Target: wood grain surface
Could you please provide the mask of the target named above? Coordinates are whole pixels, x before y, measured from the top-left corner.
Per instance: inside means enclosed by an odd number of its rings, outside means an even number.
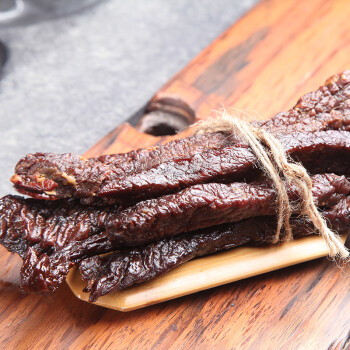
[[[64,283],[55,295],[23,295],[18,291],[20,259],[0,248],[0,347],[8,349],[108,349],[214,349],[347,349],[350,343],[350,266],[340,267],[324,258],[219,287],[128,313],[104,309],[78,300]],[[320,86],[327,77],[350,67],[350,2],[346,0],[333,1],[329,0],[292,1],[270,0],[263,1],[227,31],[157,93],[145,111],[145,115],[153,110],[176,111],[180,116],[204,119],[223,105],[242,109],[262,118],[266,118],[293,105],[299,96]],[[167,141],[167,137],[153,137],[144,134],[124,123],[89,150],[88,155],[123,151]]]

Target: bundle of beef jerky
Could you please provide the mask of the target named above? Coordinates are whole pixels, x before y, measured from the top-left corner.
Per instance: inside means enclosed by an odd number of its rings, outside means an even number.
[[[272,244],[276,233],[276,190],[259,166],[259,160],[246,142],[238,135],[218,131],[177,140],[155,147],[141,149],[124,154],[106,155],[89,159],[71,154],[29,154],[18,162],[11,180],[19,192],[34,198],[7,195],[0,200],[0,243],[11,252],[19,254],[23,260],[21,271],[21,289],[26,292],[53,292],[65,278],[70,268],[79,265],[82,276],[87,282],[86,292],[90,292],[90,300],[94,301],[101,296],[154,278],[193,258],[246,244]],[[270,120],[251,122],[254,127],[263,129],[278,139],[288,155],[305,167],[311,176],[313,198],[329,227],[340,233],[347,230],[350,219],[350,71],[333,77],[317,90],[302,97],[293,109],[278,114]],[[301,193],[298,187],[288,183],[286,187],[289,200],[293,202],[293,214],[290,221],[295,237],[316,233],[313,225],[307,217],[301,216]],[[285,238],[283,230],[279,239]]]

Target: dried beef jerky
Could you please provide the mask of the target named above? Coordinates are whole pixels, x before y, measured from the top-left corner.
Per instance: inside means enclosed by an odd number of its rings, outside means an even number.
[[[166,162],[146,171],[134,174],[116,181],[111,181],[102,186],[101,190],[95,194],[99,197],[107,197],[119,202],[134,201],[157,197],[164,194],[173,193],[196,184],[215,182],[221,182],[225,183],[257,178],[261,173],[258,160],[250,148],[245,148],[241,146],[232,146],[217,150],[210,150],[194,155],[192,158]],[[302,162],[311,174],[329,172],[336,172],[340,174],[350,174],[350,132],[325,131],[312,133],[295,133],[291,135],[284,135],[280,137],[280,142],[285,150],[292,158]]]
[[[133,202],[156,197],[164,194],[176,192],[184,188],[197,184],[213,182],[231,182],[246,179],[257,178],[261,172],[257,159],[250,148],[241,145],[216,149],[211,149],[188,158],[184,158],[162,163],[148,170],[130,175],[117,180],[113,180],[101,184],[101,188],[94,190],[95,197],[107,198],[109,202]],[[280,135],[280,141],[286,152],[296,159],[300,160],[307,169],[312,173],[328,172],[337,170],[339,174],[346,174],[349,169],[350,138],[348,132],[332,131],[325,131],[312,133],[295,133],[291,135]],[[92,170],[101,176],[104,170]],[[317,159],[318,166],[313,165]],[[88,172],[83,176],[89,176]]]
[[[237,183],[228,185],[220,184],[198,185],[192,192],[188,189],[184,190],[180,201],[172,201],[165,197],[153,201],[154,209],[149,201],[142,202],[116,214],[109,213],[104,216],[105,226],[101,234],[92,235],[85,240],[73,242],[50,255],[46,254],[38,254],[31,249],[25,259],[22,270],[22,288],[26,291],[53,291],[64,279],[69,269],[81,260],[87,257],[107,252],[125,246],[133,246],[186,232],[233,221],[239,221],[245,218],[268,215],[275,216],[276,210],[274,202],[275,196],[275,190],[271,189],[266,183],[254,184]],[[337,176],[333,174],[313,175],[313,193],[316,203],[325,208],[335,205],[350,193],[350,182],[343,176]],[[291,187],[288,192],[291,199],[298,199],[297,189]],[[120,231],[116,231],[117,227]]]
[[[104,156],[90,160],[68,154],[63,156],[39,154],[26,157],[17,167],[17,173],[12,179],[19,191],[40,198],[54,199],[73,196],[81,198],[82,204],[94,203],[100,206],[83,208],[76,200],[59,200],[45,208],[38,203],[10,197],[0,203],[1,232],[0,240],[9,250],[20,253],[24,260],[22,271],[22,288],[26,291],[52,291],[62,281],[70,268],[84,259],[119,248],[126,254],[125,246],[151,242],[160,238],[180,234],[184,231],[202,230],[209,226],[236,220],[241,221],[225,225],[238,225],[245,222],[247,218],[263,215],[275,216],[274,204],[275,192],[270,188],[269,181],[263,178],[250,184],[224,184],[245,178],[253,181],[261,173],[253,167],[259,165],[243,153],[250,149],[235,136],[215,133],[208,135],[200,135],[162,146],[118,155]],[[325,86],[301,98],[293,109],[288,112],[278,114],[272,121],[252,122],[254,126],[262,127],[282,140],[289,133],[294,133],[289,139],[295,146],[293,156],[307,166],[310,172],[336,172],[340,175],[349,175],[348,146],[336,139],[343,135],[346,140],[348,134],[334,133],[335,138],[330,138],[331,132],[319,143],[311,141],[311,134],[323,130],[349,130],[349,71],[328,80]],[[330,175],[315,176],[313,191],[318,203],[326,213],[333,211],[328,220],[340,228],[348,220],[329,207],[336,204],[347,212],[348,206],[349,184],[346,179]],[[202,241],[193,241],[193,251],[189,246],[189,251],[193,256],[209,253],[227,246],[228,241],[218,239],[204,246]],[[134,273],[121,265],[122,279],[117,276],[112,283],[121,287],[142,281],[150,274]],[[230,162],[232,154],[219,158],[217,154],[221,155],[232,148],[236,148],[235,158],[242,162],[230,168],[223,168]],[[129,208],[104,205],[98,196],[105,196],[110,203],[116,200],[129,204]],[[130,201],[137,201],[171,192],[176,192],[185,187],[185,191],[132,205]],[[291,186],[288,190],[291,200],[299,200],[298,190]],[[162,178],[164,167],[174,164],[169,175]],[[165,253],[165,258],[168,262],[155,274],[173,266]],[[176,241],[177,237],[164,240],[162,248],[167,247],[166,241]],[[218,168],[213,170],[214,159],[208,156],[214,155]],[[304,139],[296,136],[296,132],[304,132]],[[6,207],[10,208],[9,215],[2,215]],[[331,142],[333,148],[325,147],[325,142]],[[98,296],[102,289],[97,288],[94,293]],[[176,261],[180,264],[189,254]],[[140,248],[127,248],[131,251],[140,251]],[[95,275],[95,281],[104,277]],[[304,142],[309,142],[308,150]],[[202,165],[209,164],[207,168]]]
[[[143,171],[174,158],[187,158],[210,149],[219,149],[230,145],[235,142],[235,138],[221,133],[216,133],[209,138],[205,135],[198,135],[183,139],[175,140],[164,145],[150,147],[129,152],[125,154],[103,155],[99,157],[88,159],[68,153],[64,154],[44,153],[29,154],[18,162],[14,175],[11,180],[19,191],[40,199],[52,199],[70,197],[74,196],[80,198],[93,196],[99,189],[102,183],[123,177],[133,173]]]
[[[229,184],[215,183],[196,185],[185,189],[178,193],[144,201],[119,212],[117,216],[110,216],[106,226],[106,232],[114,243],[125,246],[142,244],[154,240],[177,235],[181,233],[228,222],[234,222],[257,216],[274,215],[277,209],[275,204],[276,190],[270,186],[269,181],[265,179],[264,181],[252,183],[233,183]],[[316,175],[312,177],[313,183],[313,195],[317,203],[325,202],[331,205],[333,196],[347,195],[349,190],[349,183],[345,177],[341,177],[334,175]],[[287,185],[288,195],[291,201],[299,201],[299,191],[296,187]]]
[[[62,249],[50,255],[46,253],[39,255],[34,248],[30,247],[26,252],[21,269],[21,290],[27,293],[44,292],[54,292],[60,284],[64,281],[70,269],[83,259],[96,255],[104,253],[111,252],[114,248],[107,236],[101,233],[79,241],[73,241]]]
[[[200,143],[205,139],[208,147],[212,149],[221,149],[228,144],[223,134],[217,133],[173,141],[169,144],[149,149],[134,151],[128,154],[122,155],[105,156],[88,160],[69,154],[60,155],[52,154],[43,154],[29,155],[19,162],[12,180],[18,190],[37,198],[56,199],[62,197],[76,196],[88,202],[94,201],[93,197],[97,195],[102,186],[111,181],[117,181],[130,175],[134,175],[139,172],[149,170],[156,166],[168,161],[187,160],[198,153],[205,152]],[[270,120],[261,122],[253,122],[254,126],[261,127],[275,135],[299,132],[313,132],[323,130],[350,130],[349,106],[350,86],[350,72],[345,72],[331,78],[321,88],[302,97],[294,108],[287,112],[280,113]],[[203,137],[198,143],[197,137]],[[235,144],[231,139],[229,145]]]
[[[105,219],[111,211],[116,213],[117,207],[101,207],[83,206],[77,201],[73,199],[53,201],[46,201],[9,195],[0,199],[0,243],[10,251],[19,254],[23,259],[29,246],[38,254],[46,253],[50,254],[57,250],[59,250],[71,242],[84,239],[91,235],[98,234],[104,229]]]
[[[112,238],[115,245],[136,245],[161,238],[165,235],[175,235],[183,232],[197,229],[196,225],[202,227],[209,226],[233,220],[238,221],[243,218],[266,214],[273,215],[275,210],[273,203],[275,196],[275,191],[265,182],[253,184],[240,183],[226,184],[214,183],[194,186],[176,194],[166,196],[141,202],[123,210],[115,206],[82,206],[77,200],[44,201],[33,199],[26,199],[16,196],[6,196],[0,200],[0,243],[6,247],[9,251],[16,252],[23,257],[28,247],[32,247],[39,255],[45,252],[49,254],[61,249],[72,242],[79,240],[104,232]],[[315,175],[314,180],[314,194],[320,202],[333,203],[335,197],[346,194],[349,189],[349,184],[345,177],[333,175]],[[297,198],[297,194],[291,189],[291,198]]]
[[[276,231],[276,219],[272,217],[257,217],[235,223],[231,223],[199,230],[195,232],[181,235],[170,239],[166,239],[140,247],[117,251],[106,256],[96,256],[83,260],[80,265],[80,271],[82,276],[88,283],[84,291],[90,293],[90,301],[95,302],[99,297],[117,290],[121,290],[136,284],[150,280],[173,269],[177,266],[196,257],[213,253],[250,243],[259,244],[268,244],[273,241]],[[332,208],[322,212],[329,226],[339,232],[347,229],[350,222],[350,198],[345,198]],[[293,217],[290,222],[293,229],[293,233],[295,237],[314,233],[314,229],[311,223],[307,219],[299,217]]]
[[[308,93],[300,98],[295,106],[290,111],[278,113],[274,118],[262,121],[253,122],[253,126],[261,127],[270,132],[273,131],[277,134],[280,133],[286,134],[300,131],[341,130],[350,130],[350,70],[333,76],[328,79],[325,84],[315,91]],[[303,130],[297,130],[294,126],[296,123]]]

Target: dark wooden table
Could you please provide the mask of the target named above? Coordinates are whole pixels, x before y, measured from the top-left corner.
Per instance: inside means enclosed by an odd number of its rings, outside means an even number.
[[[151,349],[225,348],[244,349],[347,349],[350,341],[350,270],[348,266],[340,267],[324,258],[198,293],[128,313],[123,313],[105,309],[77,300],[65,284],[53,296],[23,295],[18,291],[20,259],[0,248],[0,343],[3,348],[12,349],[110,348]],[[189,120],[194,117],[203,119],[222,106],[233,106],[263,118],[271,117],[277,112],[291,107],[302,94],[318,87],[331,75],[350,67],[350,2],[343,0],[282,1],[270,0],[262,2],[226,32],[158,92],[145,111],[176,112]],[[129,150],[138,147],[166,141],[167,137],[152,137],[138,131],[128,124],[123,124],[108,135],[89,151],[88,155]]]

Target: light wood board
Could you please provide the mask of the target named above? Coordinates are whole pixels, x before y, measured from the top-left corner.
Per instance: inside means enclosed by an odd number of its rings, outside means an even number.
[[[268,247],[245,247],[235,248],[225,252],[192,260],[161,276],[151,281],[134,286],[123,291],[115,292],[99,298],[94,304],[120,311],[129,311],[214,287],[261,274],[328,255],[328,249],[323,239],[318,236],[308,236],[274,246]],[[82,291],[86,284],[82,279],[78,269],[72,269],[67,278],[67,283],[77,298],[88,302],[88,294]],[[343,243],[347,236],[342,236]]]

